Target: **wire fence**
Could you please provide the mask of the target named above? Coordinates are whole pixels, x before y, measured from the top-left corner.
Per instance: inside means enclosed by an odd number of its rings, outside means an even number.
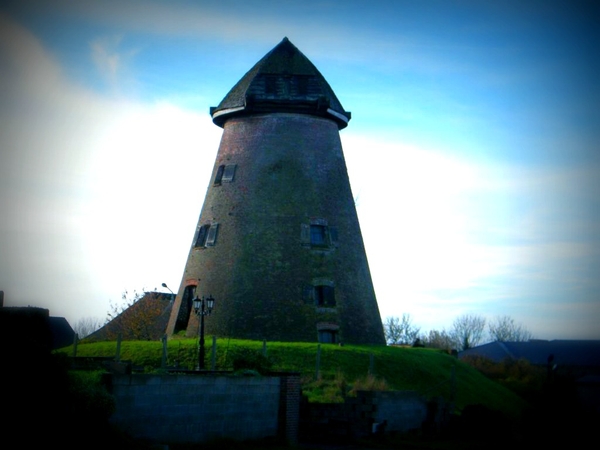
[[[160,340],[161,346],[160,369],[164,371],[178,372],[187,371],[198,371],[199,367],[197,363],[200,343],[193,347],[181,342],[173,349],[174,341],[169,342],[165,334]],[[343,365],[339,358],[343,358],[344,352],[330,352],[323,354],[321,344],[315,343],[315,345],[307,347],[305,352],[300,352],[296,355],[295,366],[304,368],[309,367],[314,363],[313,380],[322,380],[324,372],[330,374]],[[231,339],[213,337],[207,348],[207,372],[221,372],[235,369],[235,359],[241,357],[240,345],[232,345]],[[430,386],[418,389],[425,398],[443,397],[450,405],[454,405],[456,400],[456,366],[453,365],[447,377]],[[355,358],[351,364],[354,374],[360,374],[364,377],[377,377],[377,362],[374,354],[366,352],[364,358]],[[274,350],[268,346],[265,340],[257,348],[250,350],[246,349],[246,359],[241,363],[250,366],[264,363],[263,370],[267,367],[266,363]],[[121,362],[122,336],[118,335],[115,345],[114,362]],[[77,338],[73,346],[73,357],[77,356]],[[416,368],[413,377],[415,381],[421,374]],[[102,357],[97,360],[105,365],[106,357]],[[254,353],[254,360],[248,357],[249,353]],[[285,367],[278,367],[279,370],[294,369]]]

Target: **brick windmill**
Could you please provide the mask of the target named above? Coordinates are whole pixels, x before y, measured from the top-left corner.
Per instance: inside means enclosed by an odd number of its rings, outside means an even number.
[[[210,113],[215,124],[224,129],[211,178],[167,329],[168,336],[185,330],[188,337],[197,334],[199,322],[192,309],[192,298],[210,295],[215,298],[214,312],[206,322],[206,331],[217,336],[258,340],[369,344],[385,344],[385,339],[338,131],[349,125],[350,113],[345,111],[328,83],[316,68],[288,39],[284,39],[252,67]]]

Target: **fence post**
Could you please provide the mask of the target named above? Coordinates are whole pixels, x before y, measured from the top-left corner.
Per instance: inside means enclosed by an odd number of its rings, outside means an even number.
[[[120,362],[120,354],[121,344],[122,334],[120,333],[118,333],[117,340],[117,344],[115,360],[116,362]]]
[[[164,371],[166,368],[167,356],[167,336],[168,335],[164,334],[161,339],[162,343],[162,356],[161,367]]]
[[[74,332],[73,350],[73,357],[76,357],[77,353],[78,337],[78,333]]]
[[[267,347],[266,340],[263,340],[262,353],[265,358],[267,357]]]
[[[316,379],[319,380],[321,376],[320,371],[320,363],[321,351],[321,347],[319,343],[317,348],[316,365]]]
[[[211,360],[211,370],[214,371],[215,371],[216,365],[216,341],[217,339],[215,335],[212,336],[212,341]]]
[[[451,388],[450,397],[449,414],[453,414],[454,410],[456,395],[456,365],[454,364],[451,369]]]

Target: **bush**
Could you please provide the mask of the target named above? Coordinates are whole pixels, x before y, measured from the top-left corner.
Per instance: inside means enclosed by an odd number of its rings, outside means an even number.
[[[69,397],[71,408],[71,413],[74,420],[84,417],[86,421],[90,421],[99,424],[103,424],[108,423],[108,420],[115,410],[115,401],[101,381],[102,372],[71,371],[70,376]]]
[[[352,387],[350,391],[349,390],[349,395],[355,396],[358,391],[387,391],[391,389],[385,379],[379,378],[370,374],[365,377],[358,379],[354,382]]]
[[[269,372],[272,368],[272,364],[270,360],[260,352],[246,348],[237,348],[230,352],[230,356],[234,373],[244,370],[247,371],[254,371],[263,375]]]
[[[544,369],[533,365],[524,359],[516,359],[507,358],[501,362],[497,363],[488,358],[479,356],[470,356],[463,359],[464,362],[470,365],[487,377],[501,384],[527,400],[531,400],[538,396],[542,388],[545,378],[545,373]]]
[[[306,396],[309,402],[320,403],[343,403],[347,394],[348,388],[348,384],[343,373],[339,371],[333,376],[324,376],[317,379],[306,377],[302,380],[303,392]]]

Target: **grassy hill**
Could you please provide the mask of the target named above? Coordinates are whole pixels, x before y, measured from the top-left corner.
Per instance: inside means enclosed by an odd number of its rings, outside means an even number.
[[[454,401],[457,413],[469,405],[479,404],[517,418],[526,405],[522,399],[511,391],[484,376],[478,371],[449,354],[435,349],[382,346],[352,345],[339,346],[334,344],[263,342],[231,339],[216,339],[215,370],[229,370],[252,369],[259,371],[292,371],[301,373],[303,393],[313,402],[330,402],[343,401],[343,395],[352,395],[352,389],[415,390],[427,398],[441,396],[447,401]],[[131,360],[134,366],[143,367],[145,371],[155,371],[161,368],[163,344],[159,341],[123,341],[120,345],[120,360]],[[167,342],[167,366],[191,370],[196,366],[198,351],[197,339],[173,338]],[[80,342],[77,347],[76,357],[116,357],[117,342],[104,342],[90,343]],[[206,367],[211,368],[212,342],[210,336],[206,341]],[[71,346],[60,350],[69,355],[74,354]]]

